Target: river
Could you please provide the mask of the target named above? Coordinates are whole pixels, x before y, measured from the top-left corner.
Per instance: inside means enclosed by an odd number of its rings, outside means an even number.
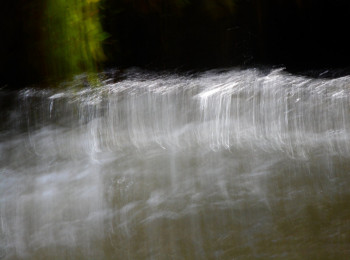
[[[255,259],[350,259],[350,76],[325,79],[290,74],[283,70],[235,69],[212,70],[198,73],[157,73],[134,69],[123,72],[119,80],[114,80],[113,71],[105,74],[100,87],[76,87],[84,81],[81,76],[59,88],[40,88],[33,86],[18,91],[0,90],[1,121],[0,128],[0,259]]]

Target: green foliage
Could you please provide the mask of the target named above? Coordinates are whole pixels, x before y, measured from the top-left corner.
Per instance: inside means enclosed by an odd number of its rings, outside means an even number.
[[[98,5],[101,0],[48,0],[45,9],[45,14],[44,21],[47,26],[43,29],[45,60],[46,71],[49,77],[56,78],[62,78],[87,71],[91,72],[96,71],[99,63],[106,59],[102,47],[102,41],[108,37],[108,34],[104,33],[101,26],[99,18],[99,12]]]

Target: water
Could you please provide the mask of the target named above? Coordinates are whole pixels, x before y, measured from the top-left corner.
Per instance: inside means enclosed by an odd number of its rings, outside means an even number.
[[[315,79],[288,74],[282,70],[262,71],[251,69],[211,71],[190,75],[159,74],[133,70],[125,72],[121,81],[115,82],[107,76],[102,87],[73,88],[82,80],[78,78],[64,90],[28,88],[17,92],[0,91],[1,116],[0,133],[0,259],[349,259],[350,255],[350,101],[350,77],[331,79]]]

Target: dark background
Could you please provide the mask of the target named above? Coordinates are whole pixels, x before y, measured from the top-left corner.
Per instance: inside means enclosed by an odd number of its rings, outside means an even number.
[[[171,69],[198,70],[216,67],[237,66],[284,66],[295,72],[340,69],[347,72],[349,67],[350,43],[349,37],[350,1],[340,0],[318,1],[312,0],[111,0],[104,0],[101,6],[100,15],[103,28],[110,36],[104,43],[104,49],[108,59],[105,63],[100,65],[100,69],[113,67],[122,68],[137,66],[157,70]],[[40,33],[44,25],[40,18],[45,7],[45,0],[22,0],[12,1],[8,0],[1,4],[0,19],[0,84],[18,86],[41,81],[45,79]]]

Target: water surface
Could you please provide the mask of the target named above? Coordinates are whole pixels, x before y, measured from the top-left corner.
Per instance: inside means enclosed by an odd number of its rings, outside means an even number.
[[[78,88],[73,86],[81,83],[81,77],[67,84],[65,89],[40,89],[32,87],[16,92],[0,91],[0,103],[2,107],[0,130],[0,259],[349,259],[350,255],[350,105],[350,77],[331,79],[317,79],[288,74],[282,70],[262,71],[256,69],[240,70],[231,69],[210,71],[187,75],[151,73],[135,69],[124,72],[122,80],[116,82],[105,76],[102,86]]]

